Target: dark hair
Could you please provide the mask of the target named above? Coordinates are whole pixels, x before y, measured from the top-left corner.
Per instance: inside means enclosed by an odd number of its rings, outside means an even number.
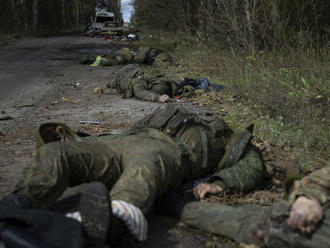
[[[157,84],[153,85],[151,89],[150,90],[155,93],[162,95],[166,94],[167,95],[171,97],[172,97],[172,91],[171,84],[169,83],[159,83],[161,84]]]

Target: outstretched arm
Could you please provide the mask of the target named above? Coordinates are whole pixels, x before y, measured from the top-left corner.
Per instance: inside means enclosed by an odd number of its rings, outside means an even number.
[[[257,148],[249,144],[245,152],[240,160],[231,166],[231,167],[220,170],[213,175],[209,181],[227,190],[239,192],[247,192],[255,189],[258,182],[260,182],[263,176],[263,165],[261,157]]]
[[[289,218],[287,222],[289,226],[303,233],[311,234],[316,228],[319,222],[323,219],[324,215],[322,205],[330,200],[330,168],[324,168],[314,172],[300,181],[296,181],[292,192],[289,198],[290,203],[292,206]]]
[[[205,183],[197,185],[193,190],[195,197],[201,200],[208,194],[217,194],[225,190],[237,192],[247,192],[252,190],[256,188],[258,182],[260,182],[263,176],[263,164],[259,153],[257,149],[253,145],[249,145],[246,149],[245,153],[241,159],[231,167],[220,170],[212,175],[214,176],[209,179],[209,183]]]
[[[310,199],[313,199],[317,201],[322,205],[330,200],[330,168],[328,167],[316,171],[312,173],[308,176],[301,180],[295,182],[294,187],[290,195],[289,200],[291,206],[299,196],[304,196]]]

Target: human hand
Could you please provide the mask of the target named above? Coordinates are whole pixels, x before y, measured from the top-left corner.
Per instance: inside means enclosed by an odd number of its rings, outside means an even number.
[[[169,96],[165,94],[165,95],[160,96],[158,101],[161,103],[164,103],[169,101],[170,99],[170,97]]]
[[[298,230],[303,233],[306,234],[310,234],[315,230],[317,225],[323,218],[323,212],[322,208],[319,203],[315,200],[312,200],[307,198],[303,196],[300,196],[295,202],[292,207],[291,210],[289,218],[287,222],[288,225],[294,229]]]
[[[219,186],[215,184],[205,183],[201,183],[199,184],[193,188],[193,193],[196,199],[198,199],[202,201],[205,200],[206,193],[207,194],[217,194],[223,192],[223,189]]]

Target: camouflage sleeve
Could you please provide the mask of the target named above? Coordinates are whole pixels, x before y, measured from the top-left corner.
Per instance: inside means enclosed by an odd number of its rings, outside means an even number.
[[[141,99],[149,101],[157,102],[159,99],[160,95],[156,93],[150,92],[152,91],[147,90],[147,84],[144,80],[140,79],[136,79],[138,80],[134,80],[133,87],[135,97]]]
[[[310,199],[317,200],[320,204],[324,204],[330,200],[330,168],[328,167],[313,172],[313,173],[301,180],[296,182],[293,190],[290,195],[289,200],[290,204],[293,204],[297,197],[304,196]]]
[[[241,159],[230,167],[220,170],[212,175],[209,181],[210,183],[214,183],[218,185],[224,189],[237,192],[247,192],[255,189],[258,183],[262,180],[263,176],[263,163],[259,152],[255,146],[249,145],[246,150]]]

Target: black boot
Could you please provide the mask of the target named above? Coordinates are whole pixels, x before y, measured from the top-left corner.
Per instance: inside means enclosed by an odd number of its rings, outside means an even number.
[[[111,207],[110,199],[108,190],[102,183],[94,182],[87,185],[83,187],[81,191],[80,200],[78,205],[77,210],[80,214],[82,218],[82,223],[85,231],[88,238],[98,240],[103,242],[107,242],[110,226],[110,220],[112,212]]]
[[[0,202],[1,205],[9,207],[16,209],[23,208],[31,208],[32,205],[30,200],[23,196],[19,194],[11,194],[9,195],[4,197]]]

